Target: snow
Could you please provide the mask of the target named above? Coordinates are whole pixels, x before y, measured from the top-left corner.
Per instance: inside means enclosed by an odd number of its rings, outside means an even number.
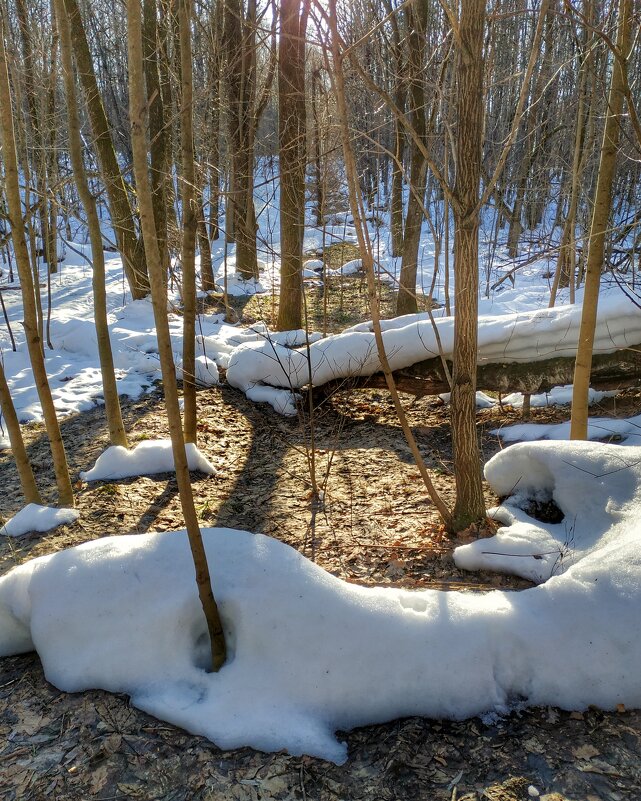
[[[570,405],[572,400],[572,385],[565,385],[552,388],[549,392],[532,394],[530,398],[530,405],[537,408],[555,405]],[[590,405],[597,403],[606,398],[616,396],[616,391],[601,391],[590,388],[588,392],[588,402]],[[523,405],[523,394],[516,392],[503,396],[502,401],[503,405],[510,405],[516,408],[521,408]]]
[[[313,383],[357,375],[367,375],[378,369],[370,323],[363,323],[321,343],[319,334],[306,335],[305,331],[273,333],[260,321],[246,330],[223,323],[223,315],[199,315],[196,376],[199,386],[212,387],[220,381],[218,371],[232,365],[230,382],[256,401],[271,403],[280,413],[295,414],[297,390],[309,382],[305,354],[291,355],[291,349],[312,346]],[[547,310],[550,263],[547,256],[517,269],[514,286],[506,282],[479,298],[480,361],[527,361],[574,353],[581,307],[562,306],[568,291],[561,291],[557,308]],[[80,227],[52,281],[52,350],[46,349],[47,367],[56,410],[61,417],[82,412],[104,402],[93,319],[90,260],[91,252]],[[105,253],[108,317],[119,395],[135,398],[151,390],[161,378],[152,307],[148,300],[131,301],[124,282],[121,259],[109,251]],[[212,260],[218,294],[226,282],[228,294],[277,293],[280,281],[279,243],[276,237],[279,196],[278,183],[266,162],[260,164],[265,176],[256,189],[260,280],[242,280],[236,273],[235,249],[221,240],[212,246]],[[13,353],[4,326],[0,327],[0,352],[20,422],[42,421],[42,413],[34,385],[21,326],[21,299],[18,291],[4,294],[18,347]],[[641,343],[641,321],[637,308],[617,286],[606,286],[604,278],[595,351],[604,353]],[[404,367],[416,360],[433,357],[439,352],[428,314],[400,317],[383,323],[387,345],[394,367]],[[334,213],[325,228],[306,227],[303,248],[315,256],[333,242],[354,240],[353,218],[347,210]],[[368,214],[369,231],[381,280],[397,283],[401,259],[391,257],[389,227],[381,224],[380,213]],[[489,287],[515,267],[500,245],[496,248],[488,241],[480,245],[481,285]],[[431,286],[436,249],[425,224],[420,249],[416,292],[425,294]],[[452,354],[454,319],[444,317],[442,308],[433,312],[446,357]],[[169,322],[178,377],[181,373],[182,318],[171,312]],[[532,398],[532,406],[567,401],[561,390]],[[433,298],[444,306],[443,252]],[[309,278],[317,278],[324,262],[317,257],[304,261]],[[363,268],[358,257],[333,271],[347,276]],[[181,303],[176,285],[169,292],[170,311]],[[517,394],[505,401],[517,406],[522,402]],[[456,300],[452,282],[450,301]]]
[[[24,563],[0,579],[0,656],[37,649],[48,680],[68,693],[94,688],[129,694],[135,707],[210,739],[224,750],[246,745],[265,751],[285,750],[342,762],[348,754],[333,732],[410,715],[457,719],[529,705],[555,705],[568,710],[641,706],[641,640],[637,635],[641,603],[641,450],[586,443],[524,443],[503,450],[488,463],[486,475],[497,494],[517,493],[493,513],[506,525],[496,536],[458,548],[454,556],[459,567],[509,570],[543,583],[523,592],[472,593],[361,587],[338,580],[283,543],[262,535],[226,529],[205,529],[203,535],[230,650],[229,660],[218,674],[206,673],[208,644],[185,532],[108,537]],[[521,510],[526,498],[554,499],[566,517],[562,524],[542,524]]]
[[[144,440],[130,450],[120,446],[110,446],[100,455],[91,469],[80,473],[80,478],[84,481],[111,480],[134,476],[150,475],[175,471],[171,440]],[[213,466],[193,443],[186,443],[185,447],[189,470],[202,472],[210,475],[216,472]]]
[[[261,399],[269,402],[283,414],[296,414],[296,406],[291,392],[308,384],[311,364],[312,383],[316,386],[341,378],[371,375],[381,370],[371,322],[361,324],[338,334],[312,343],[308,352],[284,347],[273,337],[241,343],[228,355],[227,382],[247,393],[262,385],[273,388],[261,393]],[[529,362],[575,354],[582,310],[576,306],[561,307],[521,313],[483,316],[478,321],[478,363]],[[439,355],[439,345],[434,329],[438,330],[443,356],[451,360],[453,349],[454,321],[452,317],[430,320],[428,315],[418,314],[382,322],[384,344],[391,369],[396,370]],[[594,353],[609,353],[641,342],[641,316],[636,305],[623,294],[606,297],[600,305],[595,336]],[[211,337],[214,349],[216,337]]]
[[[197,386],[202,387],[214,386],[219,384],[219,373],[215,362],[205,354],[196,357],[195,362],[195,382]],[[182,362],[176,365],[176,375],[178,380],[183,380]]]
[[[284,544],[262,535],[224,529],[202,531],[229,645],[229,660],[218,675],[207,673],[208,647],[186,532],[108,537],[24,563],[0,578],[0,656],[37,649],[48,679],[61,689],[74,692],[96,687],[130,695],[135,706],[229,748],[245,745],[343,761],[347,753],[334,731],[413,714],[458,719],[481,714],[503,714],[524,705],[556,705],[566,709],[636,707],[641,706],[641,642],[636,635],[641,607],[641,479],[641,416],[627,420],[590,419],[590,438],[620,437],[628,447],[566,441],[569,426],[513,426],[497,432],[506,441],[548,438],[507,447],[487,464],[485,476],[504,502],[490,513],[503,525],[495,536],[457,548],[454,559],[459,567],[517,573],[539,585],[523,592],[470,593],[358,587],[332,576]],[[309,383],[310,363],[314,385],[349,376],[369,375],[380,369],[370,321],[328,338],[302,331],[272,333],[261,321],[246,329],[225,324],[220,314],[198,316],[196,379],[201,386],[216,386],[223,368],[231,385],[284,414],[296,414],[297,391]],[[488,290],[479,300],[479,362],[523,362],[575,354],[581,307],[564,305],[568,290],[561,290],[558,307],[548,310],[550,262],[542,258],[518,269],[514,283],[489,288],[516,266],[511,260],[490,259],[481,244],[481,277]],[[91,294],[90,247],[76,241],[52,281],[52,350],[47,350],[47,368],[58,414],[73,415],[103,402]],[[129,300],[119,257],[106,253],[107,303],[119,394],[137,397],[161,379],[153,314],[149,300]],[[262,182],[257,205],[260,280],[246,281],[237,276],[234,249],[222,241],[211,249],[217,290],[240,296],[279,290],[279,244],[274,236],[279,191],[272,177]],[[433,323],[427,313],[383,321],[386,348],[393,370],[438,355],[435,325],[446,357],[453,352],[453,319],[435,308]],[[24,340],[20,294],[4,296],[19,349],[12,353],[6,328],[0,327],[0,354],[21,422],[42,420]],[[142,441],[133,450],[110,447],[82,477],[86,482],[174,470],[170,441]],[[594,351],[604,353],[641,344],[641,315],[617,287],[603,287]],[[1,529],[10,536],[76,520],[76,511],[29,505]],[[304,252],[316,254],[329,243],[356,240],[351,214],[338,211],[324,229],[305,229]],[[390,256],[389,231],[372,214],[370,232],[382,280],[397,282],[401,261]],[[423,231],[416,291],[428,292],[434,267],[435,245]],[[182,318],[171,312],[169,319],[177,376],[181,376]],[[533,504],[559,507],[560,522],[542,523],[529,515]],[[532,405],[568,402],[568,387],[530,398]],[[194,446],[187,446],[190,469],[213,473],[214,468]],[[443,253],[433,299],[444,305]],[[327,273],[350,275],[363,268],[360,258]],[[305,261],[308,277],[317,278],[322,260]],[[170,311],[180,303],[175,286],[169,296]],[[523,399],[517,393],[502,400],[517,407]],[[479,392],[478,404],[489,406],[495,400]]]
[[[73,523],[79,518],[78,510],[67,508],[57,508],[30,503],[7,521],[0,529],[0,534],[12,537],[18,537],[31,531],[42,532],[49,531],[61,525]]]
[[[338,268],[327,270],[326,274],[330,276],[349,275],[354,275],[363,271],[363,263],[361,259],[355,259],[347,262]]]
[[[619,441],[624,445],[641,445],[641,414],[630,418],[619,419],[603,417],[588,417],[588,439],[592,441],[605,440]],[[496,429],[491,432],[507,443],[523,441],[533,441],[546,439],[553,440],[568,440],[570,436],[570,421],[562,423],[554,424],[528,423],[511,425]]]

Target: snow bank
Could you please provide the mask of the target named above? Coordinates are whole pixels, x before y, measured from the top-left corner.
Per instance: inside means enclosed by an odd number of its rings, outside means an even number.
[[[556,308],[512,315],[493,315],[478,318],[479,364],[507,362],[528,362],[575,354],[581,315],[580,307],[565,306]],[[243,343],[230,353],[227,371],[227,382],[247,393],[258,385],[267,385],[281,391],[267,393],[271,402],[290,414],[295,414],[295,400],[287,401],[287,395],[309,383],[309,369],[306,350],[292,350],[269,336],[266,340]],[[355,326],[340,334],[314,342],[310,348],[312,383],[317,386],[336,379],[371,375],[381,370],[370,322]],[[449,359],[453,354],[454,318],[441,318],[432,322],[424,313],[384,321],[382,325],[385,348],[392,370],[406,368],[420,361],[438,356],[439,352],[434,326],[438,329],[444,356]],[[641,318],[635,305],[622,295],[604,299],[600,306],[594,349],[594,353],[609,353],[641,342]]]
[[[130,450],[120,446],[110,446],[97,459],[94,466],[88,471],[80,472],[80,478],[85,481],[106,480],[118,479],[128,477],[170,472],[175,470],[171,439],[149,440],[141,442]],[[206,474],[215,474],[215,468],[192,442],[185,445],[189,470],[202,472]]]
[[[78,519],[79,513],[76,509],[48,507],[32,503],[24,507],[0,528],[0,534],[13,537],[18,537],[30,531],[45,532],[54,529],[61,525],[73,523]]]
[[[459,719],[491,711],[503,713],[517,705],[554,705],[569,709],[641,706],[641,640],[637,635],[641,604],[641,551],[640,547],[641,452],[581,443],[566,445],[539,443],[507,448],[488,464],[488,478],[498,492],[508,492],[520,476],[519,491],[554,497],[575,531],[571,554],[554,568],[546,562],[547,583],[521,593],[491,592],[486,594],[359,587],[335,578],[287,546],[265,536],[224,529],[207,529],[203,533],[230,651],[229,661],[218,674],[206,674],[208,642],[195,586],[188,541],[184,532],[105,538],[23,564],[0,579],[0,655],[38,650],[49,682],[70,693],[96,687],[127,693],[138,708],[209,738],[224,749],[247,745],[266,751],[286,749],[293,754],[305,753],[340,762],[346,758],[346,746],[335,739],[334,731],[410,715]],[[504,505],[502,514],[516,521],[496,537],[457,550],[457,561],[530,572],[522,563],[541,565],[538,554],[565,540],[558,528],[527,519],[514,503]],[[520,542],[526,558],[492,556],[488,551],[514,552]]]

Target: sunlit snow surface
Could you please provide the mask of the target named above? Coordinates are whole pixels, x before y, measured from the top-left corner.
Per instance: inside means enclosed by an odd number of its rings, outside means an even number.
[[[270,337],[240,344],[228,357],[227,382],[244,391],[248,397],[268,401],[282,414],[296,414],[295,391],[311,382],[316,386],[341,378],[371,375],[381,369],[371,322],[366,322],[297,350],[286,348]],[[581,318],[581,306],[561,306],[556,308],[509,314],[484,315],[478,318],[478,363],[526,363],[558,357],[575,356]],[[440,353],[451,361],[454,345],[454,318],[448,317],[431,320],[426,313],[395,318],[382,323],[382,336],[391,370],[406,368],[420,361],[438,357]],[[609,353],[641,343],[641,318],[638,307],[621,293],[612,294],[600,302],[593,353]],[[254,397],[258,388],[262,391],[261,398]],[[567,390],[562,397],[567,403]]]
[[[624,445],[641,445],[641,414],[630,418],[624,419],[602,417],[594,418],[588,418],[588,427],[587,436],[589,440],[619,441]],[[566,440],[570,438],[570,421],[562,423],[551,424],[537,423],[525,423],[506,426],[490,432],[500,437],[502,441],[508,443],[524,441],[548,440]]]
[[[78,510],[67,508],[57,508],[31,503],[24,507],[4,524],[0,526],[0,534],[13,537],[18,537],[28,532],[45,532],[56,528],[61,525],[74,523],[79,516]]]
[[[130,694],[134,706],[208,738],[224,749],[247,745],[266,751],[286,749],[293,754],[305,753],[340,762],[346,758],[346,747],[335,738],[335,731],[414,714],[459,719],[491,711],[505,713],[515,706],[548,704],[570,709],[641,706],[641,639],[637,635],[641,609],[641,448],[557,442],[516,445],[501,452],[487,464],[487,478],[498,493],[518,492],[495,515],[510,524],[495,536],[456,550],[459,566],[506,569],[545,583],[523,592],[472,593],[365,588],[338,580],[284,544],[264,536],[225,529],[203,531],[230,650],[229,660],[218,675],[207,673],[207,640],[185,533],[109,537],[25,563],[0,579],[0,655],[38,650],[48,680],[66,692],[97,688]],[[541,524],[518,509],[531,495],[543,500],[553,499],[566,517],[559,525]]]
[[[296,390],[310,381],[306,347],[310,346],[312,382],[318,384],[337,378],[370,374],[380,369],[370,323],[364,323],[320,342],[318,333],[307,337],[304,331],[272,333],[260,321],[247,329],[224,324],[222,315],[200,315],[197,326],[196,379],[200,386],[216,386],[220,369],[229,369],[227,380],[257,402],[268,402],[283,415],[296,413]],[[514,287],[506,282],[479,302],[479,361],[526,361],[573,354],[581,308],[562,305],[565,297],[562,291],[557,309],[547,309],[549,263],[543,258],[519,270]],[[104,403],[93,315],[89,246],[75,242],[52,279],[51,349],[46,349],[46,362],[55,405],[60,417],[74,414]],[[110,332],[119,394],[135,398],[151,389],[160,376],[153,312],[149,300],[131,301],[123,279],[121,260],[106,252],[106,285]],[[277,190],[267,192],[259,217],[261,242],[262,268],[260,281],[242,281],[235,273],[234,248],[216,244],[212,256],[219,290],[226,280],[230,294],[270,293],[278,291],[278,240],[274,240],[276,208],[267,204],[278,201]],[[20,292],[8,292],[4,295],[19,351],[12,352],[6,326],[0,324],[0,350],[14,403],[21,422],[40,421],[42,416],[24,341]],[[607,352],[641,344],[641,318],[637,308],[617,287],[610,287],[600,302],[595,352]],[[428,315],[413,315],[384,322],[387,351],[394,368],[406,367],[419,359],[433,358],[439,351]],[[305,246],[308,251],[334,241],[355,239],[349,214],[337,214],[322,236],[320,230],[306,229]],[[397,280],[401,260],[389,256],[388,227],[369,225],[378,267],[383,280]],[[422,239],[417,291],[428,291],[431,284],[434,247],[426,227]],[[182,317],[171,313],[169,321],[178,378],[182,377]],[[453,320],[440,309],[434,312],[445,356],[450,356],[453,343]],[[533,405],[567,401],[567,392],[559,391],[531,399]],[[492,275],[494,281],[514,265],[498,263]],[[362,267],[358,258],[336,272],[349,273]],[[441,274],[435,286],[435,301],[444,303]],[[170,310],[181,302],[176,286],[170,289]],[[519,406],[521,399],[516,395],[505,401]],[[0,447],[7,446],[0,427]],[[486,260],[481,244],[481,265]]]
[[[130,450],[121,446],[110,446],[98,458],[93,468],[80,474],[80,478],[85,481],[104,480],[114,480],[134,476],[151,475],[167,472],[173,472],[175,468],[171,440],[147,440],[140,443]],[[186,443],[185,448],[189,470],[210,474],[215,474],[215,468],[198,449],[194,443]]]

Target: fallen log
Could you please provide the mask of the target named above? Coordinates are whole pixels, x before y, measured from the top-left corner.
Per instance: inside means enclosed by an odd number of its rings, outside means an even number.
[[[523,362],[496,362],[480,364],[477,368],[477,389],[507,394],[513,392],[532,394],[547,392],[558,386],[571,384],[573,380],[575,357],[556,357],[539,361]],[[591,387],[603,390],[617,390],[641,384],[641,345],[609,353],[592,355]],[[434,358],[417,363],[410,367],[398,370],[393,373],[399,391],[416,396],[437,395],[451,391],[440,358]],[[386,389],[386,382],[381,372],[371,376],[348,378],[329,382],[314,389],[314,394],[326,396],[342,389]],[[450,372],[453,365],[448,361]]]

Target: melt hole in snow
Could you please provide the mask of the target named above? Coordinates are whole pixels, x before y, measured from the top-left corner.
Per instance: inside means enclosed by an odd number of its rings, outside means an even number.
[[[208,673],[212,672],[212,662],[210,640],[208,632],[206,628],[204,630],[199,626],[194,634],[193,641],[192,663],[196,668]]]
[[[425,613],[427,610],[427,600],[418,596],[410,596],[406,594],[399,599],[401,607],[420,613]]]
[[[565,516],[561,509],[557,505],[553,498],[546,499],[528,498],[522,506],[523,511],[531,517],[543,523],[558,524],[564,520]]]

